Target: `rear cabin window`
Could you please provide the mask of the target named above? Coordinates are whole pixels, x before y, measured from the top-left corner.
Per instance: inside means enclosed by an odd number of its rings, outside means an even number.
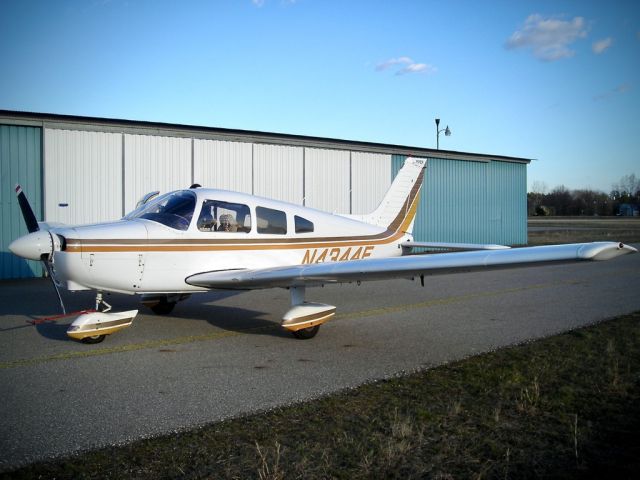
[[[314,224],[310,221],[302,217],[294,216],[295,226],[295,233],[309,233],[314,231]]]
[[[205,200],[203,204],[197,223],[198,230],[206,232],[215,232],[248,233],[251,229],[251,217],[249,207],[246,205],[214,200]]]
[[[264,207],[256,207],[257,223],[257,229],[258,233],[269,234],[281,234],[283,235],[287,233],[287,225],[285,212]]]

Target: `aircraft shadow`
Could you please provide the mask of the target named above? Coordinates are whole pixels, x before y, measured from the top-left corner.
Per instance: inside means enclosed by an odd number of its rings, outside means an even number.
[[[289,333],[280,328],[279,322],[263,318],[269,313],[250,309],[218,305],[214,303],[245,292],[240,291],[221,290],[197,294],[183,302],[179,302],[172,313],[165,315],[158,315],[140,304],[140,296],[117,294],[105,294],[104,300],[112,305],[114,311],[121,311],[139,309],[141,314],[160,318],[195,319],[206,321],[212,326],[223,330],[254,335],[269,335],[279,337],[289,337]],[[59,341],[73,341],[65,333],[73,318],[69,317],[50,321],[45,320],[60,314],[61,310],[53,287],[48,279],[30,279],[3,282],[4,298],[0,305],[0,316],[21,316],[26,317],[35,324],[27,323],[0,328],[0,333],[26,328],[35,328],[40,335],[48,339]],[[93,308],[95,301],[95,291],[68,292],[62,288],[61,293],[67,312],[72,312]],[[185,331],[185,336],[191,332]]]
[[[280,337],[290,337],[289,333],[283,330],[278,322],[265,318],[270,312],[259,311],[240,307],[233,307],[211,303],[233,295],[241,294],[242,292],[233,291],[225,292],[212,292],[202,295],[195,296],[183,303],[179,303],[173,312],[165,316],[170,318],[195,319],[201,319],[213,326],[220,329],[233,332],[256,335],[266,335]],[[149,314],[154,315],[149,310]]]

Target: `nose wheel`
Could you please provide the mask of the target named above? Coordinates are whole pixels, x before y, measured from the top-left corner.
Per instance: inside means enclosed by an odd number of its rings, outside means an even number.
[[[97,344],[103,342],[106,337],[106,335],[102,334],[104,335],[99,335],[82,338],[80,341],[85,344]]]

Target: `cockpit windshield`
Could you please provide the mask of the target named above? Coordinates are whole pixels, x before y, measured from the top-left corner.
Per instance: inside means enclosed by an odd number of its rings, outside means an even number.
[[[195,209],[196,201],[196,196],[191,192],[183,191],[179,191],[163,195],[143,205],[129,214],[124,218],[128,219],[139,218],[151,220],[172,228],[183,231],[188,229]]]

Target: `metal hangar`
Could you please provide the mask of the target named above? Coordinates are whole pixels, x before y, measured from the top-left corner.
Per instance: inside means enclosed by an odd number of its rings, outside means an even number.
[[[160,123],[0,110],[0,279],[18,278],[41,275],[40,262],[27,262],[12,255],[8,250],[8,243],[26,232],[13,190],[18,183],[23,186],[39,219],[70,224],[88,223],[118,219],[134,208],[139,198],[149,191],[166,191],[188,187],[193,183],[273,198],[337,213],[367,213],[375,209],[407,156],[427,158],[427,170],[414,230],[415,240],[523,245],[527,243],[526,168],[530,159],[304,136]]]

